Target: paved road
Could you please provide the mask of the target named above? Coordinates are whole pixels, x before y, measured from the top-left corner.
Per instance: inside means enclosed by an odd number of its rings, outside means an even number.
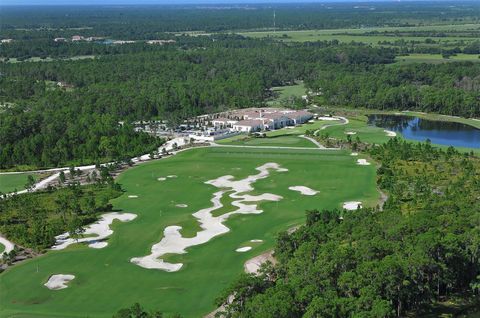
[[[310,137],[303,135],[298,136],[305,139],[306,139],[310,141],[316,145],[317,147],[318,148],[323,149],[327,149],[326,147],[321,144],[316,140]]]
[[[36,191],[44,189],[51,183],[57,179],[60,175],[60,171],[69,171],[70,167],[63,167],[59,168],[54,168],[50,169],[36,170],[17,172],[0,172],[0,175],[4,175],[26,173],[41,173],[56,172],[46,178],[41,180],[34,185],[32,191]],[[185,144],[185,138],[175,138],[169,141],[168,141],[157,150],[161,153],[163,149],[170,152],[174,149],[175,142],[179,147]],[[77,166],[73,168],[76,170],[86,171],[95,169],[97,165],[86,165],[84,166]],[[146,154],[138,157],[132,158],[132,162],[136,163],[150,159],[150,154]],[[27,189],[16,192],[18,194],[22,194],[28,192]],[[13,192],[5,194],[7,196],[14,194]],[[112,163],[105,163],[101,166],[107,165]]]
[[[341,123],[337,123],[326,125],[315,131],[314,134],[316,136],[320,130],[323,130],[330,127],[343,125],[347,125],[349,122],[349,120],[347,118],[338,116],[337,118],[341,119],[343,121]]]

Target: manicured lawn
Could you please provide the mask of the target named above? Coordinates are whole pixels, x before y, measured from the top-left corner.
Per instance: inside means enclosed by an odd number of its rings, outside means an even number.
[[[25,185],[27,182],[28,173],[21,173],[19,174],[15,174],[1,175],[0,173],[0,192],[5,193],[11,192],[15,190],[19,191],[25,189]],[[33,174],[34,178],[36,178],[35,174],[34,176]]]
[[[383,128],[376,127],[367,125],[367,117],[361,115],[353,117],[348,117],[349,123],[345,125],[341,125],[329,127],[319,132],[321,134],[327,134],[331,137],[338,139],[346,140],[348,135],[347,132],[352,132],[356,134],[351,135],[352,140],[356,140],[358,136],[362,142],[373,143],[378,144],[386,142],[393,137],[387,136]]]
[[[184,317],[200,317],[214,309],[213,301],[243,270],[244,261],[273,247],[278,232],[303,223],[307,209],[340,208],[344,201],[362,201],[368,206],[376,205],[378,197],[375,182],[375,165],[361,166],[356,164],[357,157],[352,157],[348,151],[333,151],[212,147],[191,150],[180,153],[171,158],[143,164],[130,169],[120,175],[118,180],[127,192],[113,201],[114,208],[123,212],[137,213],[138,217],[133,222],[113,224],[114,233],[109,240],[109,246],[103,249],[94,249],[78,245],[62,251],[50,252],[43,256],[18,265],[0,275],[0,316],[63,317],[110,317],[118,309],[139,302],[149,309],[157,309],[167,313],[179,313]],[[268,162],[277,162],[289,172],[271,172],[270,176],[253,184],[253,194],[270,193],[283,196],[281,201],[260,203],[263,214],[234,216],[225,223],[232,231],[205,244],[190,248],[187,254],[171,256],[176,260],[183,262],[184,266],[180,271],[172,273],[142,268],[129,262],[131,258],[148,254],[152,245],[160,241],[165,227],[176,224],[185,225],[190,231],[196,226],[191,213],[211,205],[212,194],[219,190],[203,182],[225,175],[241,178],[258,173],[255,168]],[[52,291],[42,286],[51,274],[72,274],[76,276],[67,289]],[[294,185],[302,185],[321,191],[316,196],[304,196],[287,188]],[[244,253],[234,252],[237,248],[252,239],[263,239],[263,243],[253,246],[251,251]],[[178,175],[163,182],[156,179],[168,175]],[[188,204],[188,208],[176,208],[175,204]],[[137,199],[129,199],[127,195],[138,195]]]
[[[293,135],[285,134],[287,135],[272,135],[274,136],[266,135],[268,136],[263,138],[257,137],[251,137],[247,135],[238,135],[231,138],[225,139],[218,142],[220,144],[236,145],[255,146],[268,146],[291,147],[303,147],[316,148],[316,145],[307,139],[303,138]]]

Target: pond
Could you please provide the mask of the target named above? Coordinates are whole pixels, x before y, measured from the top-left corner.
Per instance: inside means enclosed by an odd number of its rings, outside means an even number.
[[[432,143],[449,146],[473,148],[480,148],[480,129],[464,124],[455,122],[439,121],[429,120],[411,116],[374,114],[368,116],[368,124],[376,126],[402,134],[403,137],[410,140],[423,141],[429,139]]]

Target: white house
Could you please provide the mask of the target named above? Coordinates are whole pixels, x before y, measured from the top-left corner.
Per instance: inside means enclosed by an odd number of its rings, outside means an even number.
[[[219,128],[234,127],[232,126],[238,122],[239,121],[235,120],[226,118],[217,118],[212,120],[212,124],[215,128]]]
[[[292,120],[294,125],[302,124],[313,118],[313,114],[306,111],[301,110],[299,111],[291,112],[286,115]]]
[[[264,122],[261,120],[243,120],[233,124],[233,130],[241,132],[253,132],[260,131],[264,129]]]

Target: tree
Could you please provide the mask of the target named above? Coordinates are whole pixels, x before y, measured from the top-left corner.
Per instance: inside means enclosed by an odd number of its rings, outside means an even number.
[[[27,183],[26,183],[25,187],[29,192],[33,191],[33,190],[35,187],[36,182],[33,176],[32,175],[28,175],[27,179]]]

